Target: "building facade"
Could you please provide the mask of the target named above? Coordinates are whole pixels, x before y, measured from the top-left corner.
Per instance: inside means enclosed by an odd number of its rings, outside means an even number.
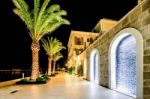
[[[94,40],[98,37],[99,33],[86,32],[82,31],[73,31],[72,29],[68,43],[68,64],[67,62],[69,68],[70,67],[75,67],[76,69],[75,69],[77,73],[77,70],[77,65],[81,63],[78,62],[79,58],[78,60],[78,55],[80,55],[89,45],[93,43]]]
[[[82,53],[78,55],[79,59],[79,61],[83,66],[84,67],[83,72],[85,78],[90,81],[94,83],[117,91],[138,99],[150,99],[150,0],[139,0],[137,6],[135,7],[122,18],[110,29],[100,34],[96,40],[85,49]]]

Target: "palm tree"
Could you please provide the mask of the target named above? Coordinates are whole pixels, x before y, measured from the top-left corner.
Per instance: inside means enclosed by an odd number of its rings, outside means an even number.
[[[60,58],[63,58],[63,55],[59,52],[57,52],[57,53],[53,55],[53,73],[55,73],[56,63]]]
[[[60,9],[60,6],[58,4],[54,4],[50,6],[48,6],[50,0],[44,0],[41,6],[40,3],[41,0],[34,0],[34,9],[30,11],[28,4],[23,0],[12,0],[16,8],[13,9],[13,12],[21,18],[21,19],[26,25],[29,31],[29,34],[32,40],[31,46],[32,54],[32,67],[31,78],[29,79],[35,80],[39,74],[39,54],[40,46],[39,42],[41,38],[47,34],[50,34],[60,26],[64,24],[65,24],[67,25],[71,23],[67,20],[62,17],[67,15],[66,11]]]
[[[65,48],[60,41],[55,38],[51,37],[51,38],[48,37],[46,41],[46,39],[42,39],[42,43],[44,43],[42,45],[47,53],[48,57],[48,75],[51,75],[51,69],[53,57],[53,55],[60,51],[60,50],[65,49]]]

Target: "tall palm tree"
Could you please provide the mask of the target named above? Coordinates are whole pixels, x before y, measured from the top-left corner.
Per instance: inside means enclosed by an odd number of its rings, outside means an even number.
[[[66,11],[60,9],[60,6],[58,4],[54,4],[50,6],[48,6],[48,5],[51,0],[44,0],[41,6],[40,1],[42,0],[34,0],[34,9],[30,11],[28,4],[23,0],[12,0],[16,8],[13,9],[14,13],[20,17],[21,19],[26,25],[29,31],[29,34],[32,39],[31,47],[32,53],[32,66],[31,79],[34,80],[36,79],[39,73],[39,53],[40,47],[39,40],[44,36],[47,34],[50,34],[60,26],[64,24],[65,24],[67,25],[71,23],[67,20],[62,17],[67,15]]]
[[[56,63],[60,58],[63,58],[63,55],[59,52],[57,52],[57,53],[53,55],[53,73],[55,73]]]
[[[46,41],[46,39],[42,39],[42,43],[44,43],[42,45],[47,53],[48,57],[48,75],[51,75],[51,69],[52,65],[53,55],[60,51],[60,50],[65,49],[65,48],[60,41],[55,38],[51,37],[51,38],[48,37]]]

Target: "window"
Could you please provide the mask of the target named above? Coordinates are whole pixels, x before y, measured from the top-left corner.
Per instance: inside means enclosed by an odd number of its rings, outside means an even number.
[[[93,38],[90,38],[90,43],[93,43]]]
[[[83,37],[75,37],[75,45],[83,45]]]
[[[90,41],[88,37],[87,42],[89,42]]]

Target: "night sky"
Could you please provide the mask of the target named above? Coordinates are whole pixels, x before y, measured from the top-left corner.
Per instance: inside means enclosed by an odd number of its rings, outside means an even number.
[[[137,0],[52,0],[51,4],[55,3],[60,4],[61,8],[67,11],[69,13],[68,14],[65,18],[69,20],[71,23],[71,25],[64,25],[60,27],[50,35],[48,36],[52,36],[57,38],[62,42],[64,46],[67,46],[68,41],[70,33],[71,30],[84,31],[91,31],[97,23],[101,18],[108,18],[118,20],[121,18],[137,4]],[[28,31],[25,25],[20,19],[20,18],[13,13],[12,10],[14,6],[11,0],[0,0],[0,52],[0,69],[22,68],[24,69],[25,68],[30,69],[31,67],[31,59],[32,61],[31,52],[30,46],[31,44],[31,39],[28,33]],[[40,59],[40,64],[41,68],[45,68],[47,65],[47,56],[42,46],[41,47],[39,59]],[[67,57],[67,50],[63,50],[62,53],[64,54],[64,58],[59,61],[61,65],[66,59]],[[32,4],[34,0],[26,0],[24,1],[28,1],[32,7]]]

